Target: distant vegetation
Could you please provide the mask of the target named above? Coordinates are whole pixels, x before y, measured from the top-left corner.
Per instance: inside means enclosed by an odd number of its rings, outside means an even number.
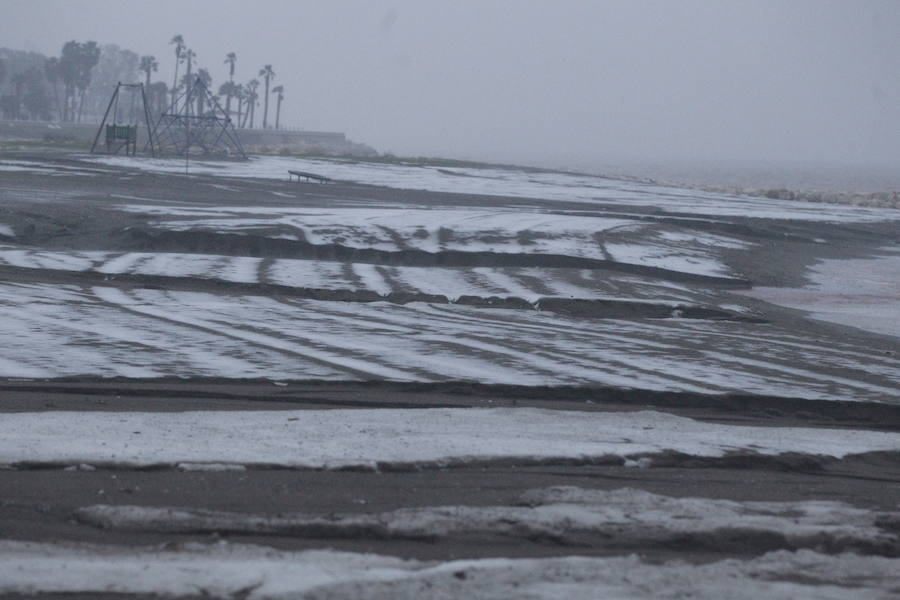
[[[113,44],[101,45],[94,41],[64,43],[59,56],[48,57],[40,53],[0,48],[0,115],[2,119],[74,123],[99,121],[105,111],[116,83],[144,83],[151,115],[158,115],[166,110],[197,78],[201,79],[237,128],[254,128],[256,124],[256,108],[262,103],[262,125],[264,129],[281,128],[281,109],[284,98],[284,85],[271,86],[276,74],[271,64],[263,65],[256,76],[243,83],[235,83],[238,59],[235,52],[224,54],[224,62],[229,68],[229,79],[215,88],[208,68],[199,65],[197,52],[187,46],[183,35],[174,35],[170,42],[174,51],[174,77],[170,85],[163,81],[153,79],[161,64],[156,56],[141,55]],[[275,104],[275,120],[271,122],[269,110],[270,94]],[[199,105],[201,111],[212,111],[213,107]],[[130,105],[126,110],[135,111]],[[264,89],[260,95],[261,82]]]

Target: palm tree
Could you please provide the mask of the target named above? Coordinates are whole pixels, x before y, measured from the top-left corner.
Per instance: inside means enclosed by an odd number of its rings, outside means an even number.
[[[21,120],[22,116],[21,107],[23,90],[28,81],[27,76],[23,73],[20,72],[13,75],[10,79],[10,83],[14,86],[16,107],[15,118],[17,120]]]
[[[255,110],[255,105],[257,104],[258,94],[256,91],[260,83],[257,79],[253,79],[246,85],[247,91],[246,97],[247,109],[247,116],[245,116],[245,123],[249,115],[249,126],[252,130],[254,126]]]
[[[196,79],[200,81],[206,90],[209,90],[212,83],[212,77],[206,68],[199,68]],[[197,114],[201,116],[204,112],[204,105],[206,97],[206,93],[200,93],[197,97]]]
[[[78,74],[78,56],[80,44],[73,40],[64,44],[58,65],[58,71],[60,79],[63,83],[64,93],[62,116],[62,120],[66,122],[74,121],[74,102],[76,85],[76,81]]]
[[[139,70],[145,73],[145,89],[149,89],[150,83],[151,73],[157,71],[159,65],[155,57],[150,55],[140,57],[140,63]]]
[[[276,119],[275,128],[276,130],[280,128],[280,112],[281,106],[283,99],[283,94],[284,90],[283,85],[278,85],[271,89],[273,94],[278,94],[277,98]]]
[[[188,97],[189,90],[193,88],[194,80],[192,70],[192,65],[193,61],[196,57],[196,53],[192,50],[188,48],[185,48],[182,53],[183,58],[187,63],[186,73],[182,79],[184,85],[185,93],[184,104],[183,108],[187,111],[189,105],[192,103],[193,99]]]
[[[79,91],[78,114],[78,123],[82,120],[86,90],[90,86],[93,68],[98,64],[101,52],[101,50],[96,41],[88,41],[78,45],[77,71],[76,86]]]
[[[233,92],[234,97],[238,100],[236,127],[242,127],[242,118],[241,120],[243,106],[245,97],[245,91],[243,85],[237,84],[239,85],[235,85]]]
[[[175,72],[172,89],[171,90],[173,108],[175,103],[178,86],[178,67],[181,62],[183,62],[184,40],[182,34],[177,34],[170,40],[170,44],[175,44],[175,53],[176,57]]]
[[[187,63],[187,73],[188,79],[191,79],[192,71],[192,62],[197,56],[195,52],[191,49],[185,49],[183,55]]]
[[[275,74],[271,64],[266,64],[260,71],[258,75],[265,79],[264,111],[263,122],[263,129],[267,129],[267,118],[269,99],[269,90],[270,80],[274,78]]]
[[[236,53],[230,51],[226,56],[224,63],[229,65],[229,76],[231,81],[233,81],[233,77],[235,69],[236,57]]]
[[[229,86],[227,87],[223,84],[222,88],[227,90],[223,92],[221,88],[219,94],[224,94],[226,97],[226,106],[225,108],[226,114],[230,116],[231,99],[233,94],[234,87],[233,78],[235,69],[236,57],[236,53],[230,51],[226,56],[224,63],[229,65]]]
[[[218,94],[226,98],[225,113],[230,119],[231,113],[231,98],[237,96],[237,92],[238,86],[232,81],[227,81],[219,87]]]
[[[149,112],[153,115],[157,115],[166,111],[167,96],[169,95],[167,85],[161,81],[152,83],[147,93],[150,106]]]
[[[52,57],[45,60],[44,67],[45,76],[48,82],[52,85],[54,94],[54,99],[58,114],[59,121],[63,121],[62,106],[59,100],[59,95],[60,65],[59,57]],[[0,84],[2,84],[5,74],[2,61],[0,61]]]

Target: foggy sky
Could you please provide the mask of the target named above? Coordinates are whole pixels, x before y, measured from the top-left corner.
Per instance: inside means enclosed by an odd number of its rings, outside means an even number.
[[[167,42],[178,32],[198,55],[197,66],[209,68],[217,88],[227,77],[224,55],[232,50],[238,57],[236,80],[244,83],[270,62],[286,92],[281,121],[307,129],[344,131],[351,139],[402,155],[435,155],[509,161],[585,164],[605,157],[766,159],[852,163],[900,163],[900,0],[669,1],[397,0],[0,0],[0,45],[57,55],[64,41],[92,39],[155,55],[160,63],[159,78],[171,85],[175,49]]]

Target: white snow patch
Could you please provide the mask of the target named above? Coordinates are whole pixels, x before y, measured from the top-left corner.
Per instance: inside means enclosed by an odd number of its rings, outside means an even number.
[[[0,172],[41,172],[52,171],[52,169],[47,168],[43,168],[35,166],[28,166],[16,165],[0,163]]]
[[[381,295],[387,295],[393,291],[391,287],[382,275],[378,266],[370,264],[357,263],[353,263],[351,267],[353,272],[361,281],[364,289],[373,291]]]
[[[900,560],[851,554],[826,555],[806,550],[796,552],[778,551],[749,560],[732,559],[695,566],[677,561],[660,564],[644,563],[638,556],[599,558],[571,556],[539,559],[482,559],[429,563],[377,555],[329,551],[285,552],[263,547],[221,542],[214,544],[186,543],[175,549],[144,547],[48,544],[17,541],[0,541],[0,593],[40,594],[59,593],[103,594],[108,593],[180,596],[242,597],[257,600],[304,596],[382,600],[410,600],[424,597],[459,598],[527,598],[535,600],[606,598],[719,600],[723,597],[738,600],[816,598],[820,600],[889,600],[900,584]]]
[[[583,320],[543,311],[492,309],[455,305],[357,303],[207,294],[144,289],[124,290],[53,285],[0,283],[0,320],[5,336],[0,352],[0,375],[45,377],[71,375],[264,377],[272,379],[333,378],[435,381],[451,379],[527,385],[597,383],[633,388],[681,390],[711,393],[732,391],[783,396],[895,402],[900,392],[900,360],[849,340],[838,344],[766,324],[677,320],[596,320],[596,326],[585,328]],[[323,277],[340,275],[323,269]]]
[[[141,204],[124,204],[120,209],[162,218],[156,225],[174,230],[202,229],[229,232],[258,229],[270,231],[272,227],[287,228],[302,232],[303,237],[313,244],[339,244],[352,247],[380,249],[394,251],[408,247],[430,252],[442,250],[481,251],[535,254],[558,254],[602,258],[602,254],[593,238],[595,233],[628,226],[643,230],[645,224],[627,219],[593,216],[557,214],[538,209],[493,209],[472,207],[426,208],[412,207],[344,208],[233,206],[208,206],[175,207]],[[190,217],[180,221],[177,217]]]
[[[651,231],[646,222],[621,218],[553,213],[535,208],[505,208],[501,210],[474,207],[430,208],[409,207],[345,208],[230,206],[171,207],[141,204],[125,204],[120,209],[160,217],[156,226],[178,231],[201,229],[227,233],[256,231],[259,235],[284,237],[284,229],[297,231],[299,236],[314,244],[336,244],[359,248],[374,248],[389,251],[413,248],[428,252],[453,251],[564,255],[601,260],[607,257],[606,250],[619,262],[647,265],[705,275],[727,276],[730,270],[718,259],[723,248],[747,248],[747,243],[721,235],[694,234],[677,230]],[[598,238],[614,232],[618,235],[629,230],[631,243],[598,243]]]
[[[306,159],[279,157],[255,157],[247,162],[219,162],[199,160],[191,164],[191,172],[230,177],[249,177],[286,179],[289,168],[318,173],[333,179],[405,189],[415,189],[464,194],[480,194],[562,201],[657,207],[668,213],[694,214],[804,220],[809,221],[860,221],[898,219],[897,210],[736,196],[579,174],[544,172],[511,168],[456,168],[451,171],[438,166],[367,163],[363,161],[334,159]],[[182,173],[184,169],[183,161],[175,159],[135,159],[128,157],[108,156],[90,158],[99,163],[160,172]]]
[[[336,410],[153,413],[97,413],[53,412],[8,414],[0,423],[0,463],[33,462],[146,465],[189,463],[261,464],[308,468],[375,467],[379,464],[452,463],[508,458],[527,460],[590,459],[658,453],[669,450],[697,456],[716,457],[735,451],[774,455],[791,452],[840,457],[856,453],[900,450],[900,434],[866,431],[814,429],[749,427],[712,424],[658,412],[604,413],[567,412],[536,409],[340,409]]]
[[[658,237],[665,241],[674,242],[678,244],[685,244],[709,246],[719,247],[731,249],[746,249],[752,247],[749,243],[725,236],[705,233],[674,231],[662,231],[658,233]]]
[[[646,244],[622,243],[606,243],[605,248],[617,261],[625,263],[657,267],[675,271],[713,276],[726,276],[730,274],[726,266],[713,256],[700,249],[676,248]]]
[[[674,296],[669,290],[670,284],[641,284],[649,299],[634,298],[619,289],[618,283],[623,283],[631,290],[633,277],[608,275],[602,281],[589,277],[572,277],[578,270],[534,267],[498,267],[492,268],[375,266],[357,263],[344,263],[297,259],[272,259],[263,275],[264,282],[297,287],[328,289],[364,289],[384,295],[394,291],[441,295],[453,300],[462,295],[483,296],[519,296],[532,301],[547,295],[537,290],[549,291],[551,296],[593,299],[608,299],[673,304]],[[109,274],[133,274],[207,278],[250,283],[260,282],[260,258],[203,254],[169,253],[133,253],[49,251],[0,245],[0,264],[27,268],[81,271],[91,270]],[[388,285],[385,275],[389,276],[393,285]],[[537,281],[541,288],[534,288]]]
[[[104,252],[80,252],[76,251],[66,252],[48,251],[5,245],[0,245],[0,263],[12,266],[39,269],[54,269],[76,271],[83,271],[91,269],[93,265],[106,259],[111,254]]]
[[[752,314],[754,311],[750,308],[742,305],[736,304],[720,304],[719,308],[729,311],[739,313]]]
[[[13,172],[24,172],[39,173],[53,175],[71,175],[92,176],[102,173],[111,173],[111,169],[105,169],[94,167],[87,167],[73,166],[22,160],[2,160],[0,163],[0,171]]]
[[[77,520],[106,529],[165,532],[267,534],[303,536],[303,531],[330,532],[329,537],[383,537],[431,540],[461,535],[495,535],[525,539],[553,539],[560,543],[591,543],[587,540],[645,540],[645,544],[670,544],[680,535],[701,533],[730,539],[734,530],[782,536],[785,545],[792,548],[817,548],[827,545],[832,552],[843,548],[888,547],[898,542],[896,535],[878,525],[886,519],[897,521],[900,513],[881,513],[832,501],[774,502],[745,502],[699,498],[675,498],[629,488],[606,491],[565,486],[527,491],[519,500],[525,506],[431,506],[400,509],[382,513],[340,514],[321,515],[281,513],[274,515],[195,509],[117,505],[94,505],[76,510]]]

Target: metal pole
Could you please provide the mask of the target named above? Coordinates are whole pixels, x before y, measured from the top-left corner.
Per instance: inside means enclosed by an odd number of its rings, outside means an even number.
[[[93,142],[90,153],[93,154],[101,133],[103,129],[114,101],[117,98],[121,84],[121,82],[118,82],[112,97],[111,97],[110,101]]]
[[[190,123],[190,119],[186,119],[186,128],[187,126],[186,134],[185,157],[185,175],[189,175],[189,154],[191,142]]]
[[[156,152],[153,141],[153,131],[151,127],[149,109],[145,93],[144,84],[140,83],[141,96],[144,108],[145,120],[148,131],[148,139],[151,150],[151,154],[155,159],[156,155]]]

